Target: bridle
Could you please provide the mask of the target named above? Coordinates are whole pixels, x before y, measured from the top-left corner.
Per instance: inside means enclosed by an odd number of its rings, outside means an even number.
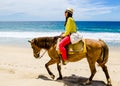
[[[44,56],[47,51],[46,49],[42,54],[40,57],[40,51],[36,53],[38,55],[39,53],[39,57],[38,58],[40,59]],[[38,46],[34,45],[36,47],[40,49]]]

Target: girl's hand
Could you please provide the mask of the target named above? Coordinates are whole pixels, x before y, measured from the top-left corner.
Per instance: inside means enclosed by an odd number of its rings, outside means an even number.
[[[64,37],[64,33],[61,33],[60,37],[63,38]]]
[[[63,37],[65,37],[63,33],[62,36]]]
[[[62,35],[59,37],[64,38],[64,36]]]

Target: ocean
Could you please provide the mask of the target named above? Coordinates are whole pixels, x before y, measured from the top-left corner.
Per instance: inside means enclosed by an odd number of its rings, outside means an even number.
[[[10,45],[23,46],[27,46],[29,45],[27,41],[32,39],[33,38],[37,37],[52,36],[57,36],[61,34],[61,33],[65,31],[64,25],[64,21],[7,21],[9,22],[4,21],[2,22],[1,20],[0,25],[0,44],[3,45]],[[119,46],[120,48],[120,22],[118,21],[76,21],[77,29],[83,36],[83,38],[100,39],[104,40],[108,45],[109,46]]]

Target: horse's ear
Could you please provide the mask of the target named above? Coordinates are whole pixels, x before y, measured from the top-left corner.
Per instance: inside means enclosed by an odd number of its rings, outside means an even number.
[[[32,41],[28,40],[29,43],[32,43],[30,42]]]

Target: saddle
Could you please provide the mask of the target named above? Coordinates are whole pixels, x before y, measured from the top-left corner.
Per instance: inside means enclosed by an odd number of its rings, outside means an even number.
[[[86,53],[87,52],[86,47],[86,45],[85,40],[82,40],[74,44],[71,43],[69,44],[65,47],[67,51],[67,54],[75,54]],[[58,54],[60,54],[59,45],[59,43],[61,39],[58,39],[57,42],[56,51],[57,49]]]

